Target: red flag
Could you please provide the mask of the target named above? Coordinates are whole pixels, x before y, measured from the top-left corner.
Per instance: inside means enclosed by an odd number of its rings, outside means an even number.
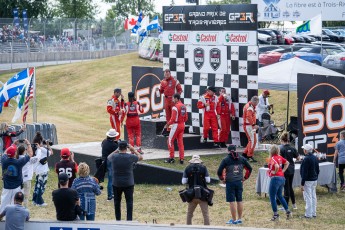
[[[124,29],[127,30],[128,30],[128,21],[129,21],[127,17],[124,22]]]

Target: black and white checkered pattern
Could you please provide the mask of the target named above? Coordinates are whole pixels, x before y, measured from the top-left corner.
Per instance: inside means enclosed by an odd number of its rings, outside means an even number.
[[[187,124],[190,125],[190,131],[200,134],[203,132],[202,127],[202,110],[197,109],[197,102],[202,94],[204,94],[208,86],[224,87],[231,95],[236,111],[236,119],[232,121],[231,134],[232,144],[241,146],[241,139],[247,139],[242,127],[243,121],[242,117],[243,113],[243,108],[250,98],[258,93],[258,46],[227,46],[227,58],[228,74],[198,73],[189,72],[188,45],[163,44],[163,69],[169,68],[172,76],[176,76],[183,88],[183,92],[181,96],[187,108],[189,118]]]

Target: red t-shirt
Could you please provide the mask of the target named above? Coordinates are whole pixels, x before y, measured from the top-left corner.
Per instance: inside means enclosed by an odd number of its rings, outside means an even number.
[[[268,165],[268,169],[269,167],[268,173],[269,177],[278,176],[284,177],[284,174],[282,170],[283,166],[287,161],[286,159],[279,155],[274,155],[270,160],[269,164]],[[271,173],[275,171],[274,165],[277,164],[279,165],[279,168],[276,174],[273,174]]]

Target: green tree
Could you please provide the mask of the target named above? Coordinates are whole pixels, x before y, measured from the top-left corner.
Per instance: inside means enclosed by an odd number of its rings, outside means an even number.
[[[13,8],[18,8],[20,12],[19,13],[20,17],[21,16],[21,12],[23,9],[27,9],[27,14],[29,18],[45,17],[49,15],[49,12],[50,8],[48,4],[48,0],[0,0],[0,18],[13,18]]]
[[[114,4],[111,9],[116,17],[121,17],[126,18],[130,15],[136,15],[139,13],[138,12],[142,11],[144,15],[148,15],[151,17],[155,14],[153,0],[104,0],[105,2],[112,3]]]
[[[66,18],[90,19],[94,18],[94,17],[98,12],[97,8],[97,4],[93,3],[93,1],[89,0],[56,0],[56,5],[54,6],[55,16]]]

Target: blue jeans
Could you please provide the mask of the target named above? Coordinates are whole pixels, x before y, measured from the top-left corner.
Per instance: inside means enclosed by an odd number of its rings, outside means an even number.
[[[83,215],[79,215],[80,220],[85,220],[85,216],[86,218],[86,220],[94,221],[95,219],[95,214],[91,214],[89,215],[84,215],[86,216]]]
[[[44,202],[43,197],[42,197],[45,191],[45,189],[48,177],[48,173],[44,173],[42,174],[36,175],[36,181],[33,196],[33,202],[34,202],[39,205],[43,204]]]
[[[107,160],[107,168],[108,178],[107,193],[108,198],[111,198],[113,195],[112,180],[112,166],[111,162]]]
[[[282,194],[285,182],[285,177],[275,176],[273,178],[272,176],[269,186],[269,195],[272,208],[273,212],[276,213],[277,213],[277,204],[276,199],[278,198],[281,203],[286,211],[288,211],[288,207],[287,203]]]

